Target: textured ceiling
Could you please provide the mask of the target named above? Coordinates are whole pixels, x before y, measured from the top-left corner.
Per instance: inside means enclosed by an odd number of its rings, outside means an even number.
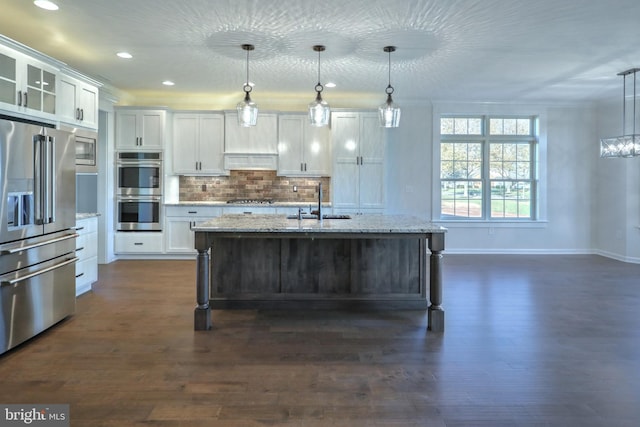
[[[0,17],[0,33],[58,59],[95,78],[138,97],[157,100],[201,97],[214,100],[217,108],[232,108],[241,98],[247,55],[239,46],[245,42],[256,45],[250,56],[250,78],[256,85],[251,97],[261,106],[277,98],[280,103],[301,105],[312,100],[317,76],[317,54],[311,49],[315,43],[327,46],[321,57],[322,81],[334,81],[338,87],[325,89],[324,98],[332,105],[346,107],[376,100],[372,107],[383,101],[388,77],[388,57],[382,47],[394,44],[391,77],[396,102],[415,103],[436,100],[461,101],[583,102],[621,94],[622,80],[615,73],[640,65],[640,0],[537,0],[383,0],[187,0],[57,0],[60,10],[51,13],[34,7],[31,0],[4,0]],[[125,50],[135,55],[130,61],[117,58],[114,53]],[[164,88],[160,83],[169,78],[177,85]]]

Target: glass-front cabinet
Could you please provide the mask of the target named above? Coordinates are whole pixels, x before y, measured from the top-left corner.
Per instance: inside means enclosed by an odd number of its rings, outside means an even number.
[[[0,45],[0,109],[18,113],[24,113],[47,119],[55,120],[56,108],[56,90],[57,70],[41,62],[13,49]]]
[[[1,49],[0,52],[0,103],[5,104],[10,104],[12,105],[16,103],[17,86],[16,65],[16,59],[6,54]]]

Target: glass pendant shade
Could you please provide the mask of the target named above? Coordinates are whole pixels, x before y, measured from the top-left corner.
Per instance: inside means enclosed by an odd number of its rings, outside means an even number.
[[[315,86],[316,96],[315,100],[308,105],[309,116],[310,124],[317,127],[328,126],[330,119],[330,107],[328,103],[322,99],[321,93],[323,90],[323,85],[321,84],[320,73],[320,52],[324,51],[326,47],[319,45],[313,46],[314,51],[318,52],[318,84]]]
[[[401,111],[399,106],[393,102],[391,94],[388,95],[386,102],[378,107],[380,122],[381,126],[387,128],[394,128],[399,126],[400,117]]]
[[[635,122],[636,114],[636,74],[640,69],[638,67],[617,74],[623,76],[623,96],[622,119],[622,129],[624,135],[620,136],[600,139],[600,157],[605,158],[627,158],[640,156],[640,134],[636,134]],[[626,120],[627,116],[626,105],[626,78],[633,73],[632,122],[632,132],[629,134],[625,134],[626,130]]]
[[[317,92],[316,99],[308,105],[310,124],[317,127],[328,126],[330,117],[330,108],[327,102],[322,99],[320,92]]]
[[[249,52],[254,50],[254,46],[250,44],[244,44],[240,47],[247,52],[246,80],[243,89],[245,93],[245,96],[243,100],[237,104],[237,116],[239,125],[245,127],[255,126],[257,124],[258,112],[257,104],[251,100],[250,93],[252,89],[249,78]]]
[[[387,95],[386,102],[378,107],[380,123],[381,126],[387,128],[395,128],[399,126],[400,117],[401,111],[399,106],[393,102],[392,95],[394,89],[391,85],[390,77],[391,73],[391,52],[395,51],[397,47],[391,46],[387,46],[382,49],[389,54],[389,83],[385,91]]]
[[[257,122],[258,114],[258,108],[255,102],[251,100],[249,92],[245,91],[245,99],[237,104],[238,124],[244,127],[255,126]]]

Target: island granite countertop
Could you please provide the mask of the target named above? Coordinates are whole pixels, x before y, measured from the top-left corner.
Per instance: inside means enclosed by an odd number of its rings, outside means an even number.
[[[408,233],[412,234],[431,233],[445,233],[447,229],[439,225],[411,216],[389,215],[355,215],[350,219],[324,219],[320,221],[316,219],[288,219],[286,215],[272,214],[236,214],[234,215],[225,215],[200,223],[193,227],[194,232],[234,233],[368,233],[382,233],[397,234]]]

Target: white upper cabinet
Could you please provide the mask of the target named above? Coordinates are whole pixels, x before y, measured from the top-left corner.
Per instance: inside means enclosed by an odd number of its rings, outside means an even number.
[[[98,129],[98,112],[99,98],[98,87],[95,86],[68,75],[62,74],[59,79],[57,103],[57,110],[60,121],[69,124],[94,129]]]
[[[259,113],[256,126],[246,127],[238,125],[237,120],[237,112],[225,112],[225,153],[240,154],[277,154],[278,134],[278,116],[274,113]]]
[[[316,127],[309,125],[308,115],[296,114],[280,115],[278,133],[278,174],[286,176],[329,176],[331,172],[331,135],[328,127]]]
[[[380,127],[377,113],[335,112],[332,116],[333,166],[332,177],[332,199],[334,212],[369,213],[381,213],[384,208],[384,155],[385,149],[383,128]]]
[[[0,109],[20,115],[25,115],[52,121],[56,120],[57,75],[59,70],[29,56],[8,47],[0,45]]]
[[[116,148],[119,150],[127,149],[142,150],[160,150],[164,148],[164,141],[166,117],[166,110],[144,109],[145,110],[118,108],[116,111]]]
[[[225,124],[224,115],[220,113],[174,113],[173,118],[173,130],[172,147],[173,173],[183,175],[215,175],[224,174],[224,128]]]

